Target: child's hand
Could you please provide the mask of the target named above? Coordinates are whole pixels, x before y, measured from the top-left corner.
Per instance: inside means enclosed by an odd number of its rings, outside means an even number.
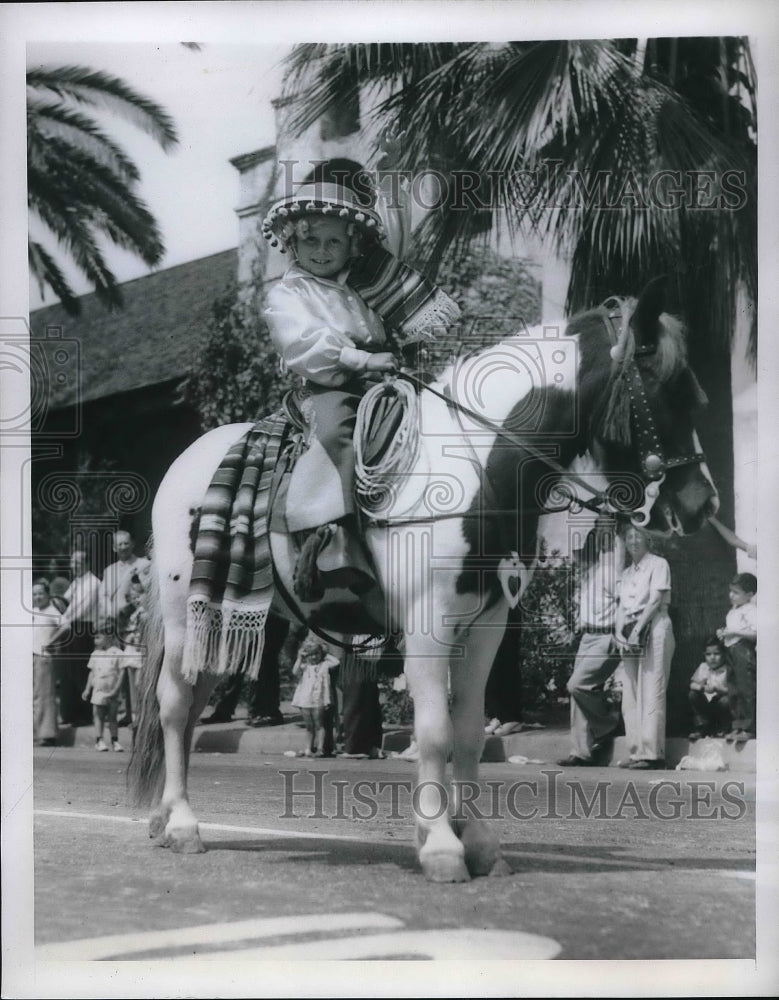
[[[89,700],[89,692],[90,691],[86,690],[82,693],[82,700],[87,701]]]
[[[366,363],[366,371],[374,372],[393,371],[397,370],[397,362],[393,354],[389,352],[379,352],[371,356]]]

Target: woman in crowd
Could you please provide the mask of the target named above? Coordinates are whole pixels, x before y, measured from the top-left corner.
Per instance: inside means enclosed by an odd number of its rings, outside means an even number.
[[[620,650],[623,675],[622,711],[631,758],[620,765],[635,770],[657,769],[665,767],[666,692],[675,642],[668,611],[671,593],[670,567],[666,560],[650,551],[650,535],[637,527],[629,527],[624,539],[629,561],[622,573],[619,603],[616,614],[615,639]]]

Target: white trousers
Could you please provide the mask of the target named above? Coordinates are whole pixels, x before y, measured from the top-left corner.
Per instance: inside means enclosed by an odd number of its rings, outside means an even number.
[[[641,657],[624,656],[621,663],[623,675],[622,711],[631,760],[656,760],[665,758],[666,691],[675,645],[671,622],[666,611],[658,613],[651,622],[646,647]]]

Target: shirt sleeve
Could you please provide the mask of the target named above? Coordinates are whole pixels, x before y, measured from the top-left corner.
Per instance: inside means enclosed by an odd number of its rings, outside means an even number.
[[[757,634],[757,606],[751,603],[747,603],[741,607],[742,615],[742,620],[741,631],[751,634],[756,640]]]
[[[337,329],[318,311],[304,282],[295,282],[295,287],[286,286],[282,281],[268,293],[268,306],[263,312],[269,327],[272,341],[288,368],[297,374],[317,384],[333,387],[339,386],[348,380],[353,372],[365,370],[371,352],[358,349],[348,331]]]
[[[653,563],[652,570],[649,583],[650,591],[670,591],[671,585],[670,567],[668,561],[658,556]]]
[[[696,669],[690,680],[690,684],[694,683],[704,685],[708,676],[708,669],[707,664],[703,661]]]

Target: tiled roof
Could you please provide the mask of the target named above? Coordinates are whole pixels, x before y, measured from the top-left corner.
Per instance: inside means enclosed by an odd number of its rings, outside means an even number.
[[[164,382],[184,375],[199,345],[203,343],[212,314],[212,304],[237,278],[237,249],[222,252],[148,275],[122,284],[124,308],[109,312],[94,293],[80,297],[81,316],[70,317],[59,304],[35,310],[30,316],[33,339],[51,337],[52,328],[60,328],[62,339],[79,341],[81,398],[83,402]],[[51,403],[56,409],[76,403],[78,381],[68,377],[60,387],[51,379]]]

